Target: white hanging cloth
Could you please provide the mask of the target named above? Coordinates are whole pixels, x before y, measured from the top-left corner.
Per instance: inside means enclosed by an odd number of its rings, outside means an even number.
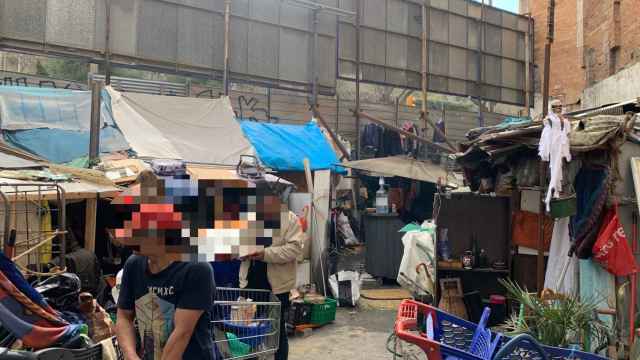
[[[555,220],[549,254],[544,286],[545,289],[550,289],[557,293],[568,295],[573,295],[577,294],[578,264],[578,259],[574,256],[569,258],[568,254],[571,246],[571,241],[569,233],[569,227],[570,217]]]
[[[562,190],[563,170],[563,158],[568,162],[571,160],[569,134],[571,125],[569,121],[559,117],[551,111],[544,121],[544,126],[539,144],[539,155],[543,161],[549,161],[550,177],[550,182],[545,200],[547,211],[550,211],[550,204],[552,197],[557,198]]]

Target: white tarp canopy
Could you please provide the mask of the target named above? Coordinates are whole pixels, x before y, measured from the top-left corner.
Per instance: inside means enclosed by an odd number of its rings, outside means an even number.
[[[204,99],[131,93],[120,93],[107,86],[111,101],[111,107],[114,120],[128,142],[139,158],[164,159],[180,159],[187,162],[223,165],[237,165],[241,155],[255,155],[254,149],[245,137],[241,128],[236,120],[228,96],[217,99]]]

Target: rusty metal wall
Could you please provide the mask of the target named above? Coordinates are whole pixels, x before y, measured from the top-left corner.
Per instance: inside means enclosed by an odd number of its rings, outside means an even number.
[[[224,28],[224,0],[110,0],[110,50],[114,64],[145,66],[160,71],[182,72],[186,74],[206,76],[223,70]],[[303,85],[310,82],[312,31],[312,11],[281,0],[233,0],[231,12],[230,53],[231,58],[230,69],[232,76]],[[0,48],[31,51],[37,53],[77,57],[100,62],[104,60],[106,28],[107,0],[0,0]],[[324,14],[319,17],[319,83],[321,87],[333,89],[336,83],[336,16]],[[337,8],[337,0],[319,0],[324,4]]]
[[[524,104],[525,50],[525,38],[528,20],[524,17],[487,6],[483,8],[478,2],[467,0],[431,0],[427,12],[429,46],[428,55],[429,91],[464,96],[481,96],[488,100],[520,105]],[[362,0],[361,5],[361,81],[416,89],[420,89],[421,39],[421,0]],[[356,37],[355,26],[352,19],[341,19],[339,25],[338,76],[344,79],[355,80],[355,51]],[[340,7],[355,12],[356,0],[340,0]],[[478,68],[480,64],[480,77],[478,83]]]

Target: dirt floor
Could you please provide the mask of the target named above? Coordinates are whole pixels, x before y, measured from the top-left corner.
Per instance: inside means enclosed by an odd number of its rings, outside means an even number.
[[[394,359],[392,355],[386,350],[386,342],[393,329],[396,314],[394,310],[381,309],[367,308],[352,309],[340,308],[337,313],[335,322],[313,331],[309,337],[294,336],[290,337],[290,351],[289,360],[369,360]]]

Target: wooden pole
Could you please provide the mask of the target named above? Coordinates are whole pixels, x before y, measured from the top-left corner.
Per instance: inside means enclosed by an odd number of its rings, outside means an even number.
[[[531,116],[530,91],[530,61],[531,51],[530,42],[531,24],[531,20],[530,16],[527,16],[527,31],[525,34],[525,80],[525,102],[526,116],[529,117]]]
[[[425,0],[422,5],[422,34],[421,38],[422,42],[422,59],[421,63],[422,67],[421,71],[422,83],[422,99],[421,116],[424,121],[424,131],[426,135],[428,120],[427,96],[428,86],[428,34],[427,11],[427,7],[429,0]]]
[[[329,135],[333,141],[338,147],[342,155],[341,160],[345,158],[350,161],[350,155],[348,151],[342,143],[337,136],[331,129],[328,124],[318,110],[314,106],[313,111],[313,115],[321,124],[327,131]]]
[[[455,151],[453,151],[447,147],[440,144],[434,143],[424,138],[403,130],[387,123],[368,114],[360,111],[359,116],[375,123],[390,130],[394,131],[400,134],[425,144],[431,145],[438,148],[447,153],[451,153]],[[355,114],[357,113],[353,110],[350,110]]]
[[[450,149],[450,152],[455,152],[457,151],[455,146],[437,126],[429,119],[422,112],[421,117],[424,117],[424,121],[433,128],[436,133],[443,138]]]
[[[96,163],[99,159],[99,147],[100,121],[100,110],[101,98],[102,82],[94,80],[91,81],[92,96],[91,111],[90,133],[89,156],[90,163]]]
[[[97,210],[97,197],[95,198],[90,198],[86,199],[85,218],[85,231],[84,248],[95,253],[96,228]]]
[[[106,10],[106,18],[105,41],[105,83],[107,86],[111,84],[111,70],[110,51],[111,53],[110,46],[110,40],[111,18],[111,7],[110,0],[105,0]]]
[[[229,62],[230,44],[230,12],[231,0],[225,0],[224,25],[225,26],[224,33],[224,58],[223,81],[223,91],[225,96],[229,96],[229,78],[230,66]]]

